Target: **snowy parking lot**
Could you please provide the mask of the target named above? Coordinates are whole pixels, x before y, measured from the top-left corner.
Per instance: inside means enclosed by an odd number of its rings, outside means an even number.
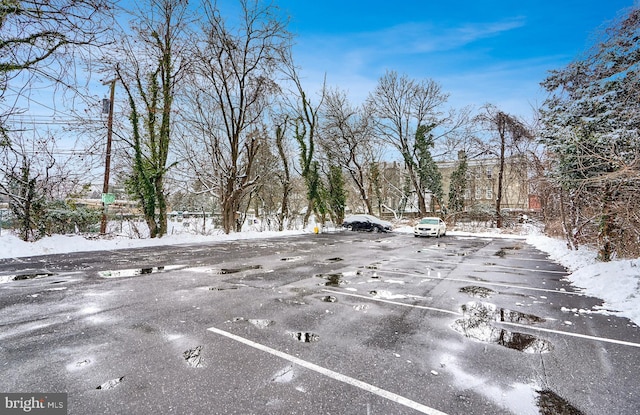
[[[567,278],[568,271],[522,239],[453,235],[440,238],[418,238],[402,233],[377,234],[351,232],[90,252],[1,260],[0,265],[0,352],[3,368],[0,392],[68,392],[69,414],[117,413],[229,413],[248,414],[275,413],[434,414],[537,413],[636,414],[640,403],[635,387],[640,379],[632,362],[640,358],[640,329],[630,320],[615,315],[600,300],[575,289]]]

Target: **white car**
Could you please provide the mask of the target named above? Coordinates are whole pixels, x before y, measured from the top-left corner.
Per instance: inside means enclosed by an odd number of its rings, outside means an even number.
[[[446,224],[441,218],[435,217],[425,217],[420,220],[418,224],[415,225],[414,230],[414,237],[425,236],[434,236],[438,237],[446,235]]]

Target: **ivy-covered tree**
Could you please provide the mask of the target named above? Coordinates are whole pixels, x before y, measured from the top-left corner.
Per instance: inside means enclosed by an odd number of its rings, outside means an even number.
[[[347,193],[344,184],[344,178],[341,167],[334,165],[330,165],[328,174],[327,197],[327,203],[333,220],[336,225],[340,225],[344,220],[347,196]]]
[[[306,226],[312,211],[322,216],[325,212],[322,184],[320,176],[319,165],[315,153],[316,137],[319,121],[318,111],[320,106],[314,108],[299,85],[300,100],[299,114],[294,123],[294,136],[299,149],[300,173],[306,185],[308,206],[303,221],[304,226]]]
[[[129,145],[132,164],[128,187],[131,195],[140,202],[151,238],[160,237],[167,233],[167,191],[165,187],[165,176],[172,165],[168,163],[170,144],[172,136],[172,116],[177,82],[185,66],[185,60],[180,58],[180,46],[184,46],[184,26],[187,10],[187,2],[167,0],[148,0],[148,8],[154,12],[137,17],[134,29],[138,42],[124,41],[114,64],[118,81],[123,85],[130,107],[131,137],[126,140]]]

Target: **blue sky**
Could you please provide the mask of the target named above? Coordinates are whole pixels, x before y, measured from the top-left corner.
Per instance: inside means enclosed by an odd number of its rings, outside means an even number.
[[[468,105],[479,106],[489,102],[509,113],[527,118],[532,116],[531,107],[541,105],[545,96],[539,85],[549,70],[563,67],[587,48],[600,27],[634,4],[634,0],[574,1],[559,0],[445,1],[412,0],[382,1],[325,0],[319,1],[293,0],[276,0],[276,4],[290,17],[290,30],[297,34],[294,57],[302,68],[303,85],[310,91],[318,90],[326,73],[327,84],[347,90],[353,103],[362,102],[386,70],[393,70],[416,79],[430,78],[441,84],[444,91],[450,94],[449,104],[457,108]]]

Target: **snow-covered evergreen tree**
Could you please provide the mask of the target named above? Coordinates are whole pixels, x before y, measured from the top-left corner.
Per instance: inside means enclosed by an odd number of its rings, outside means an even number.
[[[574,244],[581,242],[597,242],[602,260],[609,260],[615,255],[630,255],[628,247],[637,246],[640,236],[640,219],[633,213],[640,203],[640,139],[638,135],[640,123],[640,35],[640,8],[635,7],[604,31],[599,41],[582,57],[562,69],[552,71],[542,84],[551,94],[541,112],[543,126],[540,137],[557,162],[553,176],[563,194],[567,213],[564,222]]]

